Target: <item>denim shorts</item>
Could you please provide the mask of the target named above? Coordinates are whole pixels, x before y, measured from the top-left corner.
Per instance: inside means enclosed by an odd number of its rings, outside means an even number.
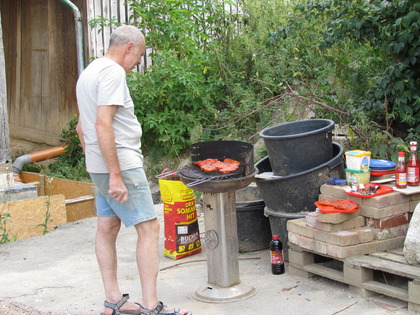
[[[151,220],[156,218],[157,216],[150,190],[150,188],[143,168],[129,169],[131,170],[122,171],[122,176],[128,192],[128,200],[123,203],[118,202],[108,193],[109,187],[109,173],[89,173],[95,185],[97,191],[96,202],[96,214],[100,217],[109,217],[118,216],[127,228],[142,222]]]

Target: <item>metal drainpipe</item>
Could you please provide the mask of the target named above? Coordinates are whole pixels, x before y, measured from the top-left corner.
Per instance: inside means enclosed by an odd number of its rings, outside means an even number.
[[[78,73],[80,75],[84,69],[84,65],[83,44],[83,32],[81,15],[80,11],[76,5],[69,0],[61,0],[61,2],[62,2],[73,10],[74,18],[75,22],[76,40],[77,55]]]

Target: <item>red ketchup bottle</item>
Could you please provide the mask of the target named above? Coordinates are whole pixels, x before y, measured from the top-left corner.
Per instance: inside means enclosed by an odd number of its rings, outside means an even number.
[[[406,166],[407,168],[407,184],[410,186],[419,186],[420,180],[419,178],[420,166],[419,160],[417,154],[417,142],[415,141],[411,141],[410,144],[410,155]]]
[[[396,188],[406,188],[407,186],[407,170],[405,164],[405,152],[398,152],[398,161],[397,166],[395,172],[395,184]]]
[[[273,274],[283,274],[285,271],[283,256],[283,247],[282,243],[279,239],[279,235],[273,235],[270,244],[271,259],[272,271]]]

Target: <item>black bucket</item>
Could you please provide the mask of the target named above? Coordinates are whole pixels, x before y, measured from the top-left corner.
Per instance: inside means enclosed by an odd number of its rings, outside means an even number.
[[[274,175],[284,176],[301,172],[315,167],[328,161],[333,157],[332,136],[332,131],[335,125],[334,121],[326,119],[310,119],[306,120],[284,123],[262,130],[259,134],[264,141],[271,164]]]
[[[293,213],[314,211],[316,209],[314,202],[318,200],[320,186],[326,181],[318,175],[322,173],[330,177],[344,178],[343,156],[344,150],[341,144],[333,142],[333,158],[327,162],[302,172],[286,176],[274,176],[266,178],[258,176],[259,174],[272,171],[270,162],[271,158],[266,157],[261,160],[255,165],[258,170],[258,174],[256,175],[254,180],[267,207],[274,211],[284,213]]]
[[[239,251],[242,252],[247,252],[267,249],[271,240],[271,231],[269,219],[264,213],[265,204],[260,195],[258,188],[254,183],[252,183],[248,186],[236,191],[236,201],[237,227]]]
[[[266,216],[268,216],[272,233],[279,235],[279,238],[283,245],[283,253],[284,261],[289,262],[288,251],[289,246],[288,244],[288,240],[287,221],[291,220],[305,217],[307,212],[294,213],[290,214],[291,213],[285,213],[275,212],[270,209],[266,207],[265,208],[264,212]]]

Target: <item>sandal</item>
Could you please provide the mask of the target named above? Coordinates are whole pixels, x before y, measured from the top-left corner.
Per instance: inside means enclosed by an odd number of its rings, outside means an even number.
[[[125,314],[136,315],[141,315],[142,313],[142,308],[140,304],[138,303],[134,303],[138,305],[139,305],[141,309],[136,311],[131,310],[123,311],[120,310],[121,306],[129,299],[129,294],[123,294],[123,295],[122,299],[118,302],[114,304],[106,301],[104,302],[104,306],[113,310],[112,315],[121,315]],[[105,315],[104,311],[103,313],[102,311],[101,315]]]
[[[181,315],[180,310],[179,308],[175,308],[174,310],[163,310],[164,306],[164,305],[160,300],[159,302],[155,309],[154,310],[150,310],[146,309],[140,305],[141,308],[140,311],[142,315],[160,315],[158,314],[165,315]],[[192,312],[188,312],[184,315],[192,315]]]

